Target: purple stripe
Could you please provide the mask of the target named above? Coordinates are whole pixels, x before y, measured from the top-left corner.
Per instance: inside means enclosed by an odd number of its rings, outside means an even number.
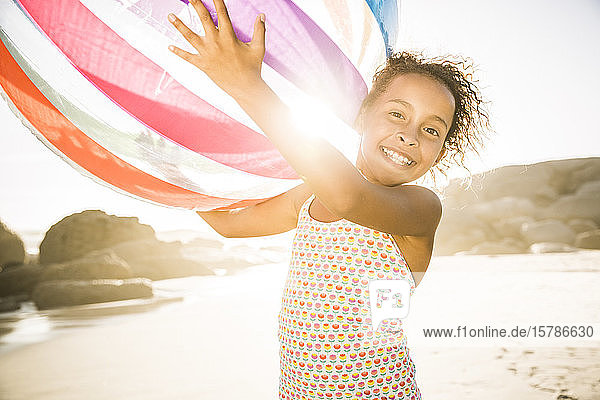
[[[264,62],[305,92],[322,100],[327,104],[331,104],[338,116],[347,123],[352,124],[362,100],[367,92],[367,87],[359,72],[343,52],[318,25],[291,0],[228,0],[227,5],[237,38],[245,42],[251,41],[253,25],[257,15],[262,12],[266,15],[266,52]],[[216,23],[215,9],[212,0],[203,1]],[[186,4],[188,0],[181,0]]]

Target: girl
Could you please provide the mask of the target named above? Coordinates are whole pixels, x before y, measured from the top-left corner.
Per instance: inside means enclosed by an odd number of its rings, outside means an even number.
[[[237,210],[196,212],[224,237],[249,237],[277,234],[296,228],[290,268],[283,295],[279,321],[280,363],[279,399],[420,399],[421,395],[415,379],[415,370],[400,323],[394,320],[384,320],[375,332],[370,328],[368,283],[370,279],[407,279],[412,295],[431,259],[435,232],[443,209],[437,195],[425,187],[407,184],[425,175],[445,157],[460,155],[463,160],[465,149],[480,142],[481,127],[487,124],[487,114],[482,109],[478,90],[452,62],[429,62],[408,53],[394,54],[375,76],[372,89],[362,104],[355,126],[362,138],[355,166],[324,139],[304,134],[294,123],[290,111],[261,78],[261,68],[265,50],[265,14],[257,17],[251,42],[245,43],[237,40],[223,0],[214,0],[218,18],[216,27],[201,0],[192,0],[192,4],[199,16],[206,36],[198,36],[172,14],[168,18],[198,52],[193,54],[170,45],[170,50],[206,73],[217,85],[230,94],[266,134],[302,179],[304,183],[280,195],[256,205]]]

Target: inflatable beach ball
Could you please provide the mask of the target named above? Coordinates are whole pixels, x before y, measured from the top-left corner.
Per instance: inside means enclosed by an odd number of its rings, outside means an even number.
[[[41,142],[82,174],[121,193],[159,205],[196,210],[229,209],[252,205],[287,191],[302,182],[271,142],[234,100],[219,88],[201,71],[170,52],[168,44],[191,48],[167,20],[168,13],[174,13],[199,34],[202,28],[195,11],[183,0],[2,0],[0,4],[0,93],[13,111]],[[398,25],[398,6],[395,0],[226,0],[238,39],[250,42],[256,15],[265,13],[267,22],[266,53],[262,70],[263,78],[285,102],[300,96],[306,96],[325,106],[334,118],[351,126],[374,73],[394,44]],[[203,0],[206,7],[214,14],[213,0]]]

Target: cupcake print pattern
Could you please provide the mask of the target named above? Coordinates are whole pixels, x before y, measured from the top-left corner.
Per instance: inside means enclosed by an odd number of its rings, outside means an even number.
[[[410,295],[414,293],[415,281],[405,260],[391,235],[365,227],[344,219],[332,222],[317,221],[310,216],[308,210],[314,198],[313,194],[302,206],[292,247],[292,255],[278,319],[279,323],[280,364],[279,399],[308,400],[318,399],[379,400],[422,399],[415,379],[416,371],[407,347],[401,319],[385,319],[374,332],[371,325],[368,283],[374,279],[406,279],[410,284]]]

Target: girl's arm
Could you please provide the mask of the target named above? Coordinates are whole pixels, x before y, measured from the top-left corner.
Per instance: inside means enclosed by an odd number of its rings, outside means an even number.
[[[232,238],[253,237],[271,235],[286,232],[296,227],[300,207],[311,193],[306,184],[302,184],[286,192],[258,204],[240,209],[220,211],[197,211],[197,214],[205,220],[216,232],[225,237]]]
[[[199,53],[193,54],[172,46],[171,51],[204,71],[217,85],[230,94],[271,140],[284,157],[329,211],[342,218],[389,233],[401,235],[426,236],[435,231],[441,217],[441,204],[437,195],[428,189],[414,185],[404,185],[390,187],[374,184],[365,179],[351,162],[326,140],[302,131],[294,122],[290,110],[261,78],[262,61],[265,53],[265,31],[264,14],[255,21],[253,40],[248,43],[241,42],[236,37],[223,0],[214,0],[218,18],[218,29],[214,24],[208,11],[199,0],[193,0],[192,4],[197,11],[205,31],[205,37],[198,36],[173,15],[169,15],[172,23]]]
[[[372,183],[366,180],[354,165],[340,152],[325,139],[307,134],[299,129],[293,122],[291,111],[279,98],[265,82],[261,80],[234,95],[237,102],[268,136],[281,153],[329,211],[340,217],[381,231],[399,235],[427,236],[435,231],[441,218],[441,203],[437,195],[428,189],[417,185],[404,185],[389,187]]]

